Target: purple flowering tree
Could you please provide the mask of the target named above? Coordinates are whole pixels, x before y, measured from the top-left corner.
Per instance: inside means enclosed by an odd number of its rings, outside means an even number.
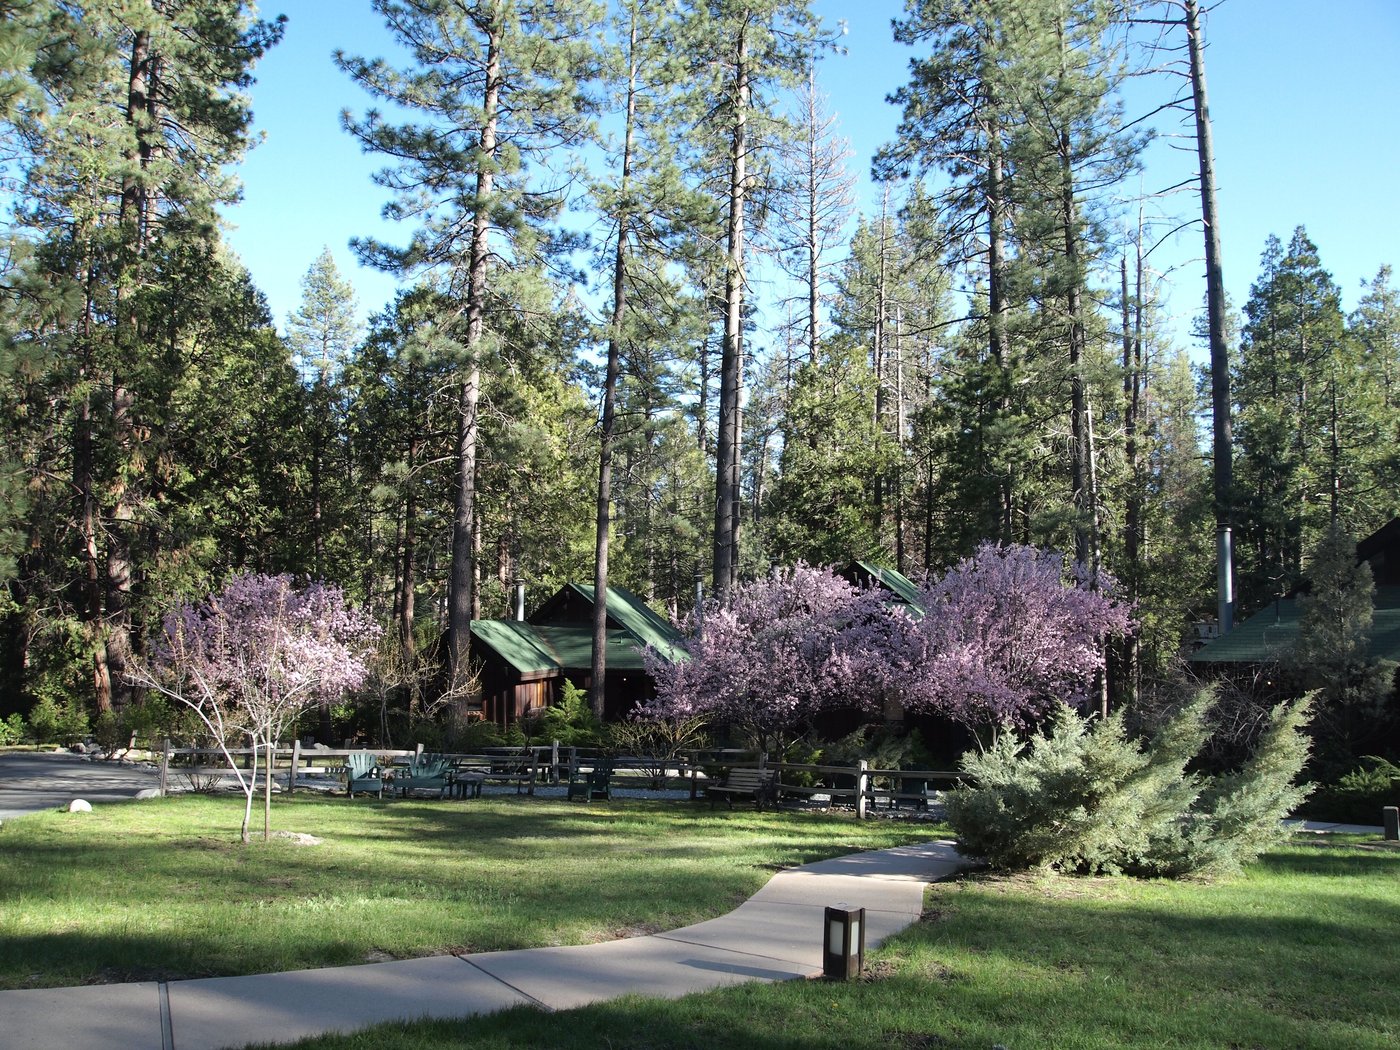
[[[941,578],[923,585],[924,618],[892,620],[885,645],[885,682],[892,695],[911,710],[938,712],[976,731],[1033,725],[1060,704],[1083,705],[1091,682],[1104,665],[1104,640],[1132,629],[1129,607],[1112,598],[1113,580],[1100,573],[1097,589],[1091,587],[1081,571],[1068,581],[1062,555],[1025,546],[987,543]]]
[[[332,700],[361,685],[368,674],[367,659],[381,628],[365,613],[347,603],[341,589],[321,582],[296,587],[291,576],[244,573],[231,578],[222,591],[197,604],[182,602],[168,612],[152,659],[136,662],[133,681],[192,708],[235,770],[246,799],[241,838],[247,844],[259,749],[264,755],[264,839],[270,834],[271,763],[274,746],[302,711],[322,700]],[[230,752],[245,738],[251,739],[254,750],[253,771],[238,770]]]
[[[657,684],[657,696],[641,713],[643,717],[673,720],[702,716],[709,723],[736,727],[753,735],[762,748],[776,754],[809,725],[813,716],[825,706],[838,703],[868,706],[878,701],[879,689],[866,670],[866,653],[849,646],[857,628],[886,618],[883,601],[877,592],[858,589],[829,570],[799,564],[791,569],[775,570],[769,577],[732,587],[727,603],[707,602],[702,615],[687,622],[689,658],[671,664],[650,653],[647,668]]]

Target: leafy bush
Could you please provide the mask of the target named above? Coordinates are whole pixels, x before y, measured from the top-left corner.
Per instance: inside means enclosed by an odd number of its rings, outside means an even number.
[[[1203,690],[1149,741],[1129,739],[1120,713],[1103,720],[1086,719],[1065,707],[1054,716],[1050,729],[1022,743],[1005,732],[987,752],[964,755],[964,767],[976,783],[948,794],[948,817],[966,849],[1000,868],[1052,867],[1067,871],[1170,875],[1222,873],[1252,858],[1284,835],[1280,822],[1307,794],[1292,784],[1307,758],[1309,742],[1302,730],[1308,716],[1310,698],[1279,705],[1253,754],[1238,771],[1208,778],[1187,770],[1207,738],[1206,717],[1214,696]]]
[[[1388,806],[1400,806],[1400,766],[1377,756],[1367,756],[1361,765],[1344,775],[1334,784],[1322,787],[1300,808],[1299,815],[1314,819],[1357,824],[1374,825],[1381,821],[1383,809]]]
[[[493,722],[484,718],[474,718],[459,725],[453,738],[453,750],[470,751],[505,746],[505,735],[499,726]]]
[[[152,695],[123,707],[120,711],[111,710],[100,713],[92,725],[92,734],[96,743],[109,753],[123,752],[137,746],[157,748],[161,737],[175,735],[172,731],[180,722],[180,728],[186,728],[183,724],[187,720],[177,715],[171,704],[161,697]]]
[[[34,743],[70,746],[82,740],[88,735],[90,727],[87,713],[79,701],[67,700],[60,704],[51,697],[46,696],[37,701],[31,711],[28,720],[30,738]]]
[[[852,766],[864,758],[873,768],[898,769],[932,768],[932,760],[917,729],[908,732],[883,724],[867,724],[826,745],[821,756],[825,764]]]
[[[655,760],[639,767],[649,776],[652,788],[660,789],[664,787],[668,770],[676,766],[683,751],[704,748],[708,742],[705,731],[706,721],[700,716],[668,718],[664,717],[650,718],[639,716],[610,725],[608,733],[610,748],[614,753]]]
[[[7,718],[0,721],[0,746],[9,746],[17,743],[24,737],[26,728],[23,717],[16,712],[12,714]]]

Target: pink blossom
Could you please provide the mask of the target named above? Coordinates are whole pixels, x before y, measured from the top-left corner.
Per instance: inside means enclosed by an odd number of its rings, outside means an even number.
[[[800,563],[789,570],[776,570],[768,577],[734,587],[726,604],[708,601],[698,622],[693,618],[687,623],[689,658],[671,665],[651,654],[648,669],[657,682],[658,694],[645,713],[650,716],[672,718],[702,715],[712,722],[748,729],[775,748],[801,730],[823,706],[874,702],[874,693],[867,696],[862,654],[849,649],[853,626],[884,617],[883,601],[878,594],[856,588],[827,569],[819,569]]]
[[[1082,704],[1095,675],[1104,667],[1103,640],[1131,629],[1130,609],[1112,598],[1113,579],[1100,574],[1096,589],[1081,570],[1072,582],[1066,581],[1063,557],[1053,552],[987,543],[937,581],[924,584],[922,598],[927,613],[919,622],[908,618],[889,640],[887,686],[908,709],[937,712],[970,726],[1029,725],[1061,703]]]
[[[136,660],[130,673],[133,681],[192,708],[223,752],[246,797],[242,830],[243,842],[247,842],[255,778],[233,761],[232,749],[242,746],[245,735],[264,756],[265,838],[269,832],[271,751],[300,711],[319,700],[335,698],[360,685],[368,674],[367,658],[380,629],[364,612],[347,604],[339,588],[319,582],[296,588],[292,577],[244,573],[231,578],[222,591],[197,604],[181,602],[168,612],[152,660]]]

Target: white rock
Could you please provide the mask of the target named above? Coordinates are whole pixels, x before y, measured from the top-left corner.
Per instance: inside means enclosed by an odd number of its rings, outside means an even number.
[[[92,812],[92,807],[90,803],[82,799],[76,799],[71,801],[68,807],[68,812]]]

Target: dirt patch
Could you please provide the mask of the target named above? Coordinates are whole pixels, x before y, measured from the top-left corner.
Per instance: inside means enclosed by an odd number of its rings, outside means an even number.
[[[271,837],[291,842],[296,845],[313,846],[322,844],[324,840],[310,834],[286,831],[274,831]]]
[[[860,975],[860,980],[867,983],[883,981],[894,977],[900,969],[895,962],[890,960],[881,960],[865,968]]]
[[[666,929],[662,925],[653,923],[644,923],[617,927],[609,931],[613,939],[621,940],[654,935],[662,932]]]

